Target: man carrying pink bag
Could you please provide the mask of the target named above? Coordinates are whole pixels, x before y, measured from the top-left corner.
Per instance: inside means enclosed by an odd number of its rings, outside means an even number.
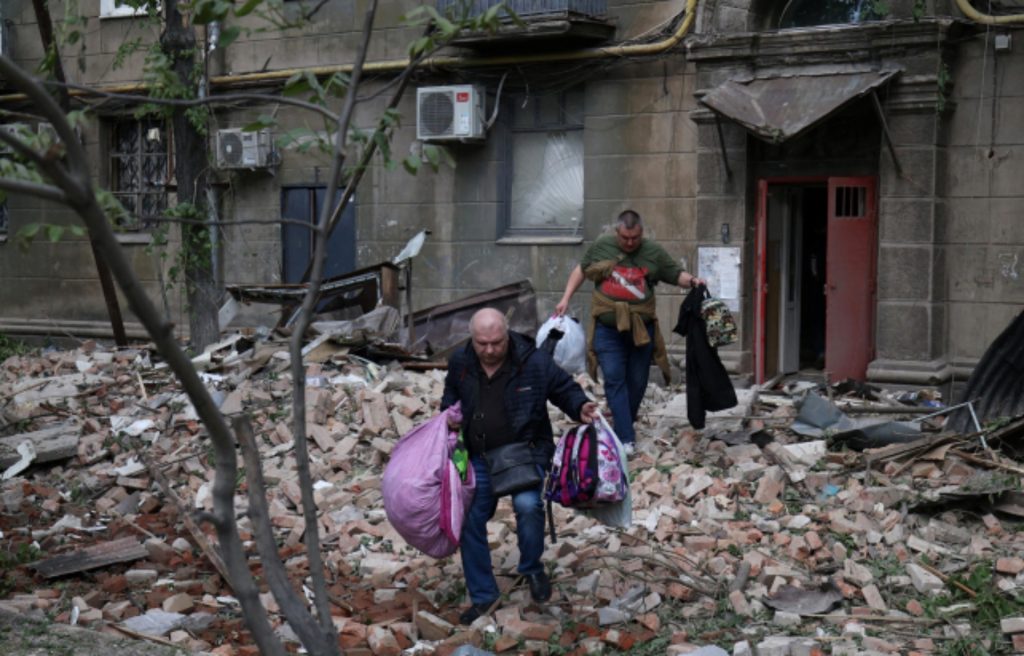
[[[404,435],[393,449],[390,460],[383,475],[382,488],[385,509],[389,522],[409,544],[430,556],[441,558],[451,555],[458,549],[466,511],[472,501],[475,485],[473,468],[466,469],[464,481],[451,457],[456,447],[457,435],[449,429],[449,423],[457,425],[463,420],[458,403]]]

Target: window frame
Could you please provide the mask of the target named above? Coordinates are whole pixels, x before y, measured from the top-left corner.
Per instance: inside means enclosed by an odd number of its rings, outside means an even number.
[[[99,7],[99,19],[142,17],[148,16],[150,11],[145,7],[141,7],[137,9],[124,4],[118,5],[118,0],[100,0]],[[157,10],[159,11],[162,7],[158,3]]]
[[[103,153],[105,178],[104,185],[122,204],[133,218],[132,224],[118,225],[117,229],[123,233],[149,233],[156,225],[160,216],[145,217],[135,212],[140,206],[141,198],[146,195],[157,195],[157,192],[146,190],[143,184],[143,158],[154,154],[145,152],[143,143],[145,138],[144,131],[152,127],[159,127],[162,131],[164,166],[164,175],[160,193],[163,198],[162,206],[165,211],[170,203],[170,195],[175,187],[174,178],[174,160],[173,135],[170,122],[158,117],[136,117],[127,113],[104,116],[102,133],[104,148]],[[120,125],[131,122],[139,131],[134,157],[138,157],[139,181],[140,188],[136,190],[121,190],[116,187],[118,182],[117,161],[130,155],[118,152],[116,140]],[[122,199],[129,195],[134,199],[130,206],[126,205]]]
[[[582,134],[585,127],[584,106],[584,91],[582,85],[553,93],[557,96],[558,119],[554,122],[546,121],[543,116],[543,103],[537,100],[544,97],[527,94],[510,94],[504,102],[502,157],[500,188],[499,243],[536,243],[540,242],[555,243],[581,243],[583,238],[583,222],[582,211],[579,224],[573,228],[565,227],[549,228],[535,227],[516,227],[513,222],[512,196],[515,167],[515,135],[578,132]],[[570,95],[578,95],[577,105],[580,109],[579,122],[572,122],[568,112]],[[517,125],[516,119],[524,111],[532,112],[533,118],[529,126]],[[585,154],[581,144],[581,157],[585,160]],[[527,100],[527,108],[523,109],[523,100]]]

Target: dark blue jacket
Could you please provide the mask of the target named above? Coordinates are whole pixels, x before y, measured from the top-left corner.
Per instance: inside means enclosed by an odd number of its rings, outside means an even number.
[[[504,392],[507,417],[520,440],[535,444],[535,461],[547,469],[554,451],[553,433],[546,404],[549,400],[575,421],[580,421],[580,409],[588,400],[581,387],[560,367],[555,363],[550,354],[536,349],[532,340],[511,330],[508,356],[514,369]],[[443,410],[460,400],[463,417],[471,417],[476,409],[480,382],[484,374],[471,342],[450,357],[441,406]]]

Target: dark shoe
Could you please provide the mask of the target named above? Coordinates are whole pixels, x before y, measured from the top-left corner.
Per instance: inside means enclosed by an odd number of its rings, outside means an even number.
[[[459,617],[460,624],[467,625],[472,624],[475,620],[484,615],[487,614],[494,602],[487,602],[489,603],[473,604],[465,611]]]
[[[552,592],[551,584],[548,576],[545,572],[526,576],[529,582],[530,593],[535,602],[546,602],[551,598]]]

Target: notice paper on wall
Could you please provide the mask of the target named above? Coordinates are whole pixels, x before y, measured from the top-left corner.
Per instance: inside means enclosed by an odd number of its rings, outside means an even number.
[[[740,247],[727,246],[719,247],[712,247],[700,246],[698,250],[698,276],[706,280],[708,284],[708,289],[713,296],[724,301],[731,311],[740,312]]]

